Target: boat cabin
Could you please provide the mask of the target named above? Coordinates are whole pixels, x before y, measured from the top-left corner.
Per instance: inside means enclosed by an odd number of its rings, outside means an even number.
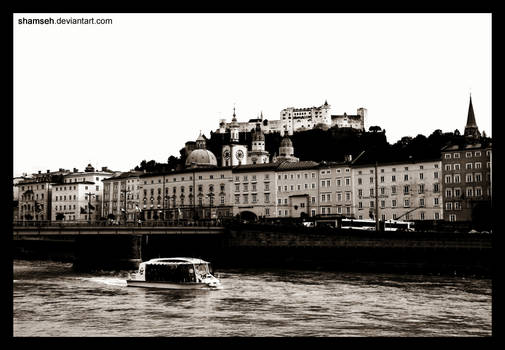
[[[159,259],[154,259],[141,263],[139,267],[139,275],[144,276],[145,281],[160,282],[199,283],[211,273],[209,263],[200,259],[190,258],[161,258]]]

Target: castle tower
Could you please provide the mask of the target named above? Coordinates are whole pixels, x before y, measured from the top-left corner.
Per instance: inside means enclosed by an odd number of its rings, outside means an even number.
[[[320,122],[325,124],[330,127],[331,125],[331,112],[330,114],[331,107],[327,102],[327,100],[325,100],[325,102],[320,108],[321,113],[321,117]]]
[[[465,127],[464,136],[467,137],[477,138],[481,136],[476,123],[474,113],[471,96],[470,94],[469,110],[468,111],[467,122]]]
[[[357,109],[357,115],[360,116],[360,121],[361,129],[364,130],[365,130],[365,120],[367,116],[367,109],[362,107]]]

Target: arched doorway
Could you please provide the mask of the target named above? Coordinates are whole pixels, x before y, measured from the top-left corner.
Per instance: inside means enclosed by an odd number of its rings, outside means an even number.
[[[240,212],[240,219],[244,220],[248,222],[252,222],[257,221],[257,215],[254,213],[250,211],[244,211]]]

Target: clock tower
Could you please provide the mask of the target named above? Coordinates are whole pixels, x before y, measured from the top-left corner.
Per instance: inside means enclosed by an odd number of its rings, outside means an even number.
[[[231,166],[235,166],[247,164],[248,155],[247,146],[239,144],[239,125],[237,121],[235,111],[235,107],[234,109],[232,121],[230,125],[230,145],[224,145],[222,149],[222,167]]]

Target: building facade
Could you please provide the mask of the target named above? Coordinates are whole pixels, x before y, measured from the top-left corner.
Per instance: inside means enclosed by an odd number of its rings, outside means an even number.
[[[487,144],[477,143],[468,143],[464,145],[449,145],[442,150],[443,188],[444,186],[443,195],[445,205],[444,216],[444,220],[451,221],[469,221],[473,220],[473,214],[476,207],[483,205],[490,208],[492,190],[491,186],[492,154],[492,147],[491,143]]]
[[[355,212],[354,208],[353,185],[353,181],[351,163],[352,159],[351,156],[347,156],[345,162],[334,162],[328,163],[324,162],[320,163],[318,184],[319,190],[320,209],[318,214],[323,216],[328,215],[335,215],[349,217],[353,217]]]
[[[103,182],[103,217],[118,219],[124,222],[134,222],[136,221],[140,211],[140,175],[144,174],[144,172],[138,171],[128,171],[102,180]]]
[[[263,217],[268,218],[275,217],[277,192],[275,188],[276,184],[275,170],[279,164],[273,163],[259,163],[239,166],[232,169],[232,178],[233,176],[232,189],[233,197],[230,205],[233,206],[233,216],[239,215],[245,219],[255,217]]]
[[[158,220],[180,220],[213,219],[233,216],[233,210],[231,204],[232,168],[194,168],[167,173],[153,174],[144,174],[139,176],[139,190],[141,210],[141,219],[149,221]]]
[[[442,176],[441,163],[440,159],[426,160],[428,161],[388,163],[373,165],[355,165],[352,169],[353,192],[355,208],[355,218],[360,219],[375,219],[377,205],[379,219],[384,220],[441,220],[443,215]]]

